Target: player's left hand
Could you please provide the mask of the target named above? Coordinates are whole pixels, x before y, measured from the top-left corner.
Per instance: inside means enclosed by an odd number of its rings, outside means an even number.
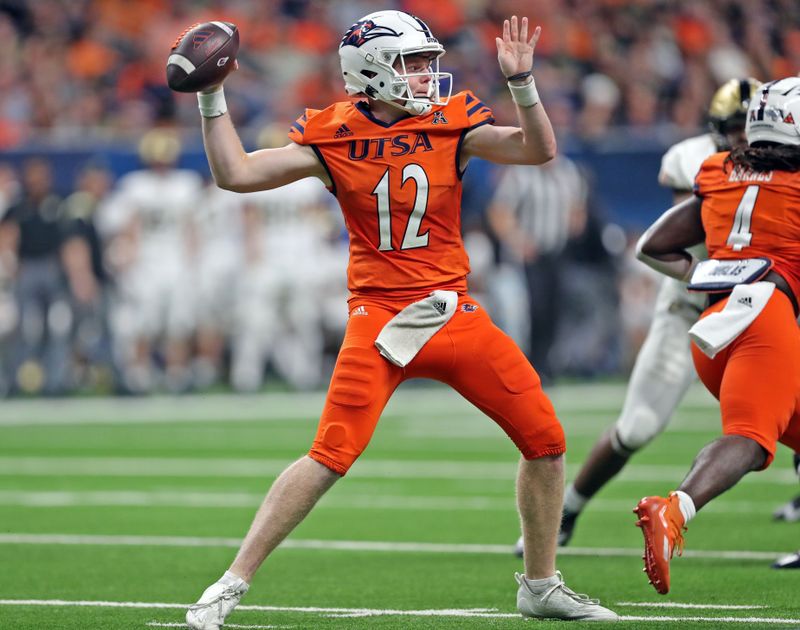
[[[541,33],[541,27],[537,26],[532,36],[528,40],[528,17],[522,17],[520,25],[516,16],[512,16],[510,20],[504,20],[502,38],[495,38],[498,51],[498,60],[503,76],[508,77],[523,72],[527,72],[532,69],[534,49]]]

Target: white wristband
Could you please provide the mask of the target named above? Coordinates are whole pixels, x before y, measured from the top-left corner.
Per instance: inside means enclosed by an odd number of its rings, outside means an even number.
[[[221,85],[219,89],[211,93],[204,93],[198,92],[197,95],[199,109],[202,116],[208,118],[213,118],[218,117],[224,114],[228,111],[223,88]]]
[[[509,81],[508,86],[513,99],[516,104],[522,107],[531,107],[539,103],[539,96],[532,75],[530,82],[523,85],[512,85]]]

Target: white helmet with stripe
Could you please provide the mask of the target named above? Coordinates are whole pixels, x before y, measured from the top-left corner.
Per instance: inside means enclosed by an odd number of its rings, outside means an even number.
[[[439,58],[446,51],[422,20],[410,14],[399,11],[391,10],[372,13],[363,17],[350,27],[342,39],[339,49],[341,67],[347,93],[352,96],[363,94],[371,98],[389,103],[415,115],[427,114],[434,105],[445,105],[449,99],[452,88],[452,74],[439,71]],[[405,65],[405,55],[429,55],[432,67],[424,72],[407,73]],[[407,79],[415,76],[431,76],[426,96],[414,96]],[[450,84],[447,94],[443,99],[440,93],[442,79],[447,79]],[[400,61],[400,71],[394,69],[394,64]]]
[[[763,84],[754,94],[749,105],[746,124],[746,134],[749,146],[759,142],[768,142],[792,145],[800,145],[800,77],[793,76]]]

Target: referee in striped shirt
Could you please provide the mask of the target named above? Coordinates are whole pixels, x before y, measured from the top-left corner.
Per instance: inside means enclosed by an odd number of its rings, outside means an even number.
[[[587,183],[575,163],[560,154],[552,161],[540,166],[516,165],[507,167],[501,177],[488,212],[489,223],[501,245],[501,256],[523,267],[527,285],[530,322],[528,357],[545,382],[553,379],[553,372],[549,355],[555,339],[561,312],[562,255],[570,234],[570,213],[585,208],[587,197]]]

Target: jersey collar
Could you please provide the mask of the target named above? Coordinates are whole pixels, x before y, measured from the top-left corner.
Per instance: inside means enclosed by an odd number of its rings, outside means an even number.
[[[382,127],[387,128],[394,126],[394,125],[410,118],[415,117],[410,113],[408,113],[391,123],[387,123],[376,118],[370,110],[367,102],[363,101],[357,101],[354,105],[357,110],[372,122]]]

